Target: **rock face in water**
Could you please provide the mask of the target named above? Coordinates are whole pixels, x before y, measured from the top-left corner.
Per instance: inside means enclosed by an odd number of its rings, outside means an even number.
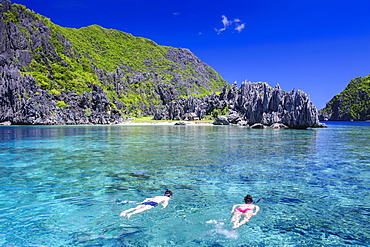
[[[235,124],[245,125],[246,121],[250,126],[259,123],[268,126],[279,123],[292,128],[323,127],[323,125],[319,123],[317,110],[310,100],[308,95],[301,90],[288,92],[281,90],[279,84],[274,88],[270,87],[267,83],[253,83],[246,81],[239,88],[235,83],[229,90],[226,86],[220,95],[209,95],[202,98],[191,97],[173,102],[171,102],[162,109],[158,109],[155,115],[154,119],[184,119],[184,115],[190,112],[194,113],[201,118],[204,115],[212,114],[215,109],[228,109],[229,117],[220,117],[216,119],[215,123],[220,125]]]

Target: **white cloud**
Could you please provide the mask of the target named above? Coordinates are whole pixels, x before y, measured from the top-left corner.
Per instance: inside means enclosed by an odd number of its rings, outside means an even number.
[[[227,17],[224,15],[222,15],[222,22],[224,26],[223,28],[217,29],[215,27],[215,31],[219,34],[227,29],[228,26],[232,24],[232,21],[229,21]]]
[[[233,23],[233,22],[228,20],[228,18],[224,15],[222,15],[222,23],[223,23],[225,28]]]
[[[219,34],[224,31],[226,30],[226,28],[216,29],[215,27],[215,32],[216,30],[217,34]]]
[[[245,23],[241,23],[243,24],[238,25],[240,24],[236,24],[235,30],[236,30],[240,33],[245,27]]]
[[[238,18],[233,19],[235,20],[230,20],[224,15],[222,15],[222,19],[223,27],[219,29],[215,28],[215,32],[216,30],[217,34],[219,34],[226,30],[226,29],[234,23],[235,23],[235,30],[236,30],[240,33],[245,27],[245,23],[241,23],[242,21]],[[237,24],[240,23],[242,24]]]

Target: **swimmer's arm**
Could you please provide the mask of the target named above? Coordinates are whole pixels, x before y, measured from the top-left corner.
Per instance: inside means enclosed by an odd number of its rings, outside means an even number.
[[[162,204],[163,208],[161,209],[165,209],[167,207],[168,203],[167,199],[166,201],[163,201]]]
[[[260,211],[260,207],[256,205],[255,207],[256,211],[252,214],[255,215]]]
[[[235,210],[235,208],[239,205],[234,205],[232,208],[231,212],[232,214]]]

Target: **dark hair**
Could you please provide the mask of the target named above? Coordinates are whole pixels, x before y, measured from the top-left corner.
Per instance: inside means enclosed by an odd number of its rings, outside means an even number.
[[[165,194],[163,195],[170,197],[172,196],[172,192],[170,190],[166,190]]]
[[[244,202],[247,203],[252,203],[253,201],[252,196],[248,195],[244,197]]]

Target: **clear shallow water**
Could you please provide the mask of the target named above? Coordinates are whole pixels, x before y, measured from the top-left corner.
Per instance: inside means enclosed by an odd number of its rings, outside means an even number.
[[[328,122],[328,129],[296,130],[255,130],[231,126],[1,126],[0,132],[0,246],[248,246],[370,246],[370,122]],[[248,192],[256,199],[264,197],[259,204],[261,211],[246,224],[235,231],[231,231],[230,212],[232,205],[240,203]],[[164,210],[159,207],[134,216],[129,220],[118,216],[120,212],[151,196],[164,194],[165,189],[171,189],[174,194],[169,206]]]

